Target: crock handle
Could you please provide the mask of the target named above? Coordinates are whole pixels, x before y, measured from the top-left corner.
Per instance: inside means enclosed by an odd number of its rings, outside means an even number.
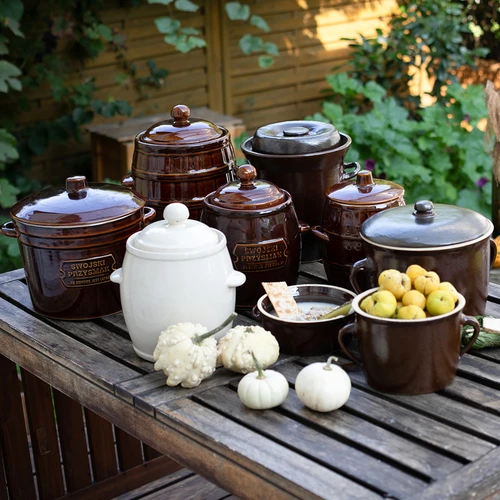
[[[121,183],[124,187],[133,189],[135,187],[135,183],[134,179],[131,174],[128,174],[122,178]]]
[[[466,353],[472,346],[476,340],[479,334],[480,330],[480,325],[476,318],[466,315],[462,314],[460,321],[462,327],[466,325],[471,326],[474,330],[473,334],[466,345],[462,348],[460,352],[460,356]]]
[[[146,225],[147,224],[153,220],[156,215],[156,211],[155,209],[151,207],[145,206],[144,209],[143,221]]]
[[[338,337],[338,341],[341,348],[346,355],[355,363],[360,366],[362,366],[361,359],[351,353],[347,348],[344,343],[343,338],[346,335],[351,335],[356,336],[356,323],[349,323],[342,328],[339,332]]]
[[[110,279],[112,282],[120,284],[123,283],[123,279],[122,268],[120,268],[112,272],[110,276]]]
[[[351,285],[356,293],[360,293],[363,291],[358,282],[358,276],[361,272],[361,275],[366,274],[367,257],[356,262],[352,265],[349,277]]]
[[[3,235],[10,237],[17,237],[18,235],[17,230],[12,220],[4,223],[1,227],[1,231]]]
[[[259,320],[259,322],[261,318],[261,314],[259,309],[257,305],[255,305],[252,309],[251,313],[254,319]]]
[[[327,242],[329,241],[329,237],[327,233],[324,232],[321,226],[317,225],[311,228],[311,232],[319,239]]]
[[[232,287],[234,288],[239,286],[246,282],[246,276],[244,273],[237,271],[232,271],[229,275],[226,282],[227,286],[231,288]]]
[[[301,234],[304,233],[310,232],[311,230],[311,229],[310,225],[303,221],[300,221],[299,219],[299,229]]]
[[[357,174],[361,169],[360,164],[357,162],[352,162],[350,163],[344,163],[343,166],[343,172],[341,177],[341,181],[344,181],[349,180],[356,176]]]
[[[490,269],[492,268],[494,263],[497,256],[498,249],[494,239],[490,238],[489,240],[490,246]]]

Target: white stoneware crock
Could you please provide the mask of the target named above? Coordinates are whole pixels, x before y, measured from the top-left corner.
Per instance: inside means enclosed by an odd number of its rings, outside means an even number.
[[[234,270],[226,244],[226,238],[223,233],[198,221],[189,219],[189,209],[181,203],[171,203],[164,210],[164,220],[155,222],[128,238],[126,246],[126,253],[122,267],[111,274],[111,281],[120,284],[120,294],[124,317],[135,351],[140,357],[153,362],[153,352],[161,332],[170,325],[182,322],[200,323],[210,330],[221,324],[235,310],[236,288],[245,282],[245,274]],[[231,325],[214,336],[220,339]]]

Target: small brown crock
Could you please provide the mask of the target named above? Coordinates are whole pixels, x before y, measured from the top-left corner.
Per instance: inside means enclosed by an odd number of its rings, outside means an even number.
[[[301,241],[301,232],[309,228],[305,225],[300,225],[289,193],[269,182],[256,179],[256,169],[250,165],[242,165],[237,171],[238,181],[226,184],[205,198],[201,219],[208,226],[218,229],[226,235],[228,248],[235,269],[246,274],[246,282],[236,290],[236,307],[241,308],[252,308],[264,291],[260,283],[270,281],[284,281],[291,286],[297,282],[300,263]]]
[[[157,220],[161,220],[164,208],[171,202],[181,202],[188,207],[191,219],[199,219],[203,205],[203,200],[206,195],[231,180],[236,165],[234,149],[232,145],[229,131],[225,128],[204,120],[190,117],[190,108],[184,105],[176,105],[171,112],[172,119],[157,123],[136,136],[131,174],[122,179],[122,184],[133,189],[146,198],[148,205],[156,209]]]
[[[91,319],[115,313],[121,310],[119,286],[110,281],[110,274],[121,266],[126,250],[126,242],[129,236],[143,228],[155,215],[154,209],[145,206],[145,199],[131,190],[111,184],[88,184],[84,175],[67,178],[65,187],[50,188],[21,200],[10,209],[12,220],[2,225],[2,234],[18,239],[25,269],[27,282],[34,308],[38,312],[48,317],[71,320]]]
[[[359,260],[365,257],[362,241],[359,235],[361,224],[370,217],[386,209],[405,205],[404,194],[404,188],[396,183],[379,179],[373,179],[371,171],[361,170],[354,180],[331,186],[326,193],[326,199],[321,226],[316,226],[311,229],[314,235],[323,241],[322,246],[322,254],[324,267],[330,284],[352,289],[349,278],[352,265]]]
[[[497,253],[496,245],[491,237],[493,230],[493,223],[482,215],[472,210],[456,206],[443,204],[434,204],[428,200],[420,200],[413,206],[404,206],[388,209],[372,216],[362,224],[360,232],[366,257],[355,263],[351,270],[350,280],[355,291],[359,293],[365,289],[377,286],[378,274],[387,269],[395,269],[404,272],[410,264],[417,264],[429,271],[437,272],[442,281],[450,281],[465,298],[466,302],[464,313],[473,316],[484,314],[488,293],[489,273]]]

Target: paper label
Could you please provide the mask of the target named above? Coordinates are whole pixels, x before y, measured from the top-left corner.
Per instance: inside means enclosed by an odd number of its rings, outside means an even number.
[[[101,284],[109,282],[111,273],[115,270],[116,260],[112,254],[100,256],[87,259],[62,261],[60,270],[63,283],[67,288],[89,286]]]
[[[247,272],[253,272],[284,267],[288,261],[287,244],[283,238],[273,240],[269,240],[264,243],[252,244],[246,244],[240,243],[236,244],[233,250],[233,262],[236,270]]]

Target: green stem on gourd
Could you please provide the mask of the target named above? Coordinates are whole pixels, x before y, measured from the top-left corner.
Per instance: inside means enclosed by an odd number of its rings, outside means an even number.
[[[205,333],[200,335],[196,335],[192,337],[192,342],[198,345],[199,345],[206,339],[212,336],[224,328],[229,324],[237,317],[237,313],[233,312],[222,324],[209,331]]]
[[[332,370],[331,365],[332,360],[335,360],[333,361],[338,362],[338,358],[334,356],[330,356],[327,360],[327,361],[324,367],[322,368],[325,370],[331,371]]]
[[[319,320],[330,319],[339,316],[348,314],[351,308],[352,302],[352,300],[349,301],[339,306],[320,317]]]
[[[256,378],[260,380],[265,379],[266,377],[262,369],[261,365],[258,361],[253,351],[249,351],[252,356],[253,360],[258,372],[258,376]]]

